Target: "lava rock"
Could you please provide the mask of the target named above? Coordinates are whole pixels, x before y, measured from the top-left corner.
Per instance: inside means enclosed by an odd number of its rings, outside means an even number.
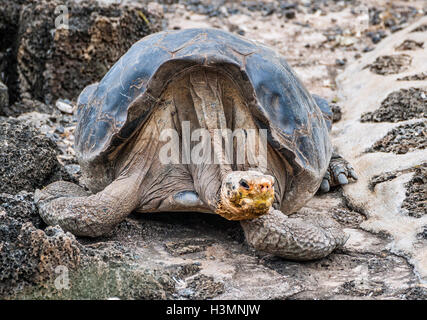
[[[59,227],[49,227],[44,231],[35,228],[33,224],[29,222],[22,224],[15,219],[7,215],[4,210],[0,208],[0,298],[13,298],[14,295],[23,291],[26,287],[35,285],[46,286],[48,283],[52,285],[57,275],[55,271],[58,266],[69,269],[74,269],[79,265],[80,259],[80,252],[79,245],[72,234],[63,232]]]
[[[347,61],[345,58],[343,59],[336,59],[335,64],[338,66],[345,66],[345,65]]]
[[[26,92],[21,99],[12,104],[7,107],[3,108],[2,114],[9,117],[14,117],[27,112],[34,112],[45,113],[49,114],[53,111],[51,107],[37,100],[29,99],[30,95]]]
[[[294,19],[296,15],[296,14],[294,10],[287,10],[283,12],[285,13],[284,14],[286,18],[290,19]]]
[[[401,25],[395,25],[391,27],[390,30],[393,34],[394,33],[403,29],[405,27]]]
[[[402,72],[408,69],[412,62],[411,56],[404,54],[397,54],[393,55],[387,55],[378,57],[372,64],[368,66],[371,72],[382,75],[386,75],[395,74]]]
[[[400,51],[411,50],[415,50],[421,48],[423,48],[424,43],[422,42],[418,42],[414,40],[410,39],[406,39],[403,43],[396,48],[396,50]]]
[[[6,212],[8,216],[14,219],[21,224],[25,223],[30,222],[37,228],[41,228],[44,224],[39,215],[38,210],[34,202],[33,193],[23,191],[15,195],[4,193],[0,193],[0,207]]]
[[[224,283],[215,281],[213,277],[201,274],[195,276],[190,280],[188,281],[188,285],[187,292],[186,296],[192,299],[202,299],[200,300],[213,299],[218,295],[224,292]]]
[[[427,72],[421,72],[416,74],[410,75],[400,78],[396,79],[399,81],[422,81],[427,79]]]
[[[397,127],[390,131],[386,136],[374,143],[374,144],[368,151],[372,152],[376,151],[383,152],[392,152],[398,154],[405,154],[412,151],[425,149],[427,146],[427,141],[426,137],[427,133],[427,122],[416,122],[418,123],[409,124]]]
[[[19,22],[14,21],[18,28],[9,28],[8,32],[16,32],[10,36],[10,46],[14,48],[12,56],[16,63],[16,67],[8,72],[9,78],[15,70],[17,76],[14,82],[12,103],[19,100],[24,93],[29,93],[32,100],[36,99],[49,105],[60,97],[74,101],[84,87],[102,78],[112,65],[138,40],[147,35],[160,30],[160,17],[149,12],[141,5],[132,5],[106,4],[91,0],[78,1],[43,0],[41,1],[27,1],[18,7],[14,6],[16,12],[19,8]],[[62,21],[58,10],[59,6],[66,6],[68,13],[68,25],[55,27],[55,22]],[[5,23],[6,18],[0,15],[0,26]],[[6,0],[6,5],[12,6],[13,0]]]
[[[0,121],[0,179],[2,182],[0,185],[0,192],[15,194],[22,190],[31,192],[38,188],[42,187],[51,181],[62,178],[62,169],[56,157],[58,150],[55,143],[40,133],[37,129],[27,122],[11,118],[9,119]]]
[[[427,184],[427,163],[424,163],[421,167],[415,168],[415,172],[413,177],[409,182],[405,184],[406,190],[406,197],[402,204],[402,209],[407,211],[408,215],[416,218],[420,218],[426,215],[427,211],[427,204],[425,200],[425,187]],[[426,229],[423,231],[426,232]]]
[[[9,102],[13,103],[16,98],[15,93],[17,89],[18,82],[17,81],[18,77],[16,55],[16,41],[19,29],[19,18],[21,5],[29,0],[5,0],[1,2],[0,17],[0,80],[9,88]],[[0,108],[0,116],[2,113],[2,108]]]
[[[380,42],[381,40],[387,36],[384,30],[380,30],[377,32],[367,32],[367,34],[366,34],[371,40],[374,44],[376,44]]]
[[[335,104],[333,104],[331,105],[332,117],[332,122],[334,123],[340,121],[342,117],[342,114],[341,107]]]
[[[381,23],[381,20],[380,15],[382,11],[378,10],[378,8],[374,7],[370,8],[369,7],[368,13],[369,11],[369,23],[372,25],[377,25]]]
[[[0,81],[0,111],[9,106],[9,100],[8,89],[6,85]]]
[[[424,24],[418,27],[411,31],[414,32],[426,32],[427,30],[427,24]]]
[[[361,115],[361,122],[395,122],[417,118],[427,117],[427,91],[420,88],[411,88],[407,89],[402,89],[391,93],[381,102],[381,107],[373,112],[368,112]]]

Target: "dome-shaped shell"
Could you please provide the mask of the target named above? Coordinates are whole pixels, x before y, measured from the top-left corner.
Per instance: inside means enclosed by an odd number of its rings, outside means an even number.
[[[144,38],[132,46],[109,71],[100,82],[85,89],[79,97],[77,114],[78,120],[75,137],[75,147],[79,159],[87,164],[105,162],[107,155],[126,140],[144,123],[164,89],[174,75],[189,67],[200,65],[221,67],[230,73],[243,90],[249,106],[257,124],[261,128],[268,129],[268,141],[291,165],[294,171],[289,174],[292,178],[292,182],[287,184],[288,188],[286,197],[309,197],[297,194],[303,192],[311,194],[316,191],[327,168],[331,154],[331,146],[328,133],[328,129],[320,109],[281,55],[261,44],[217,29],[188,29],[184,30],[160,32]]]

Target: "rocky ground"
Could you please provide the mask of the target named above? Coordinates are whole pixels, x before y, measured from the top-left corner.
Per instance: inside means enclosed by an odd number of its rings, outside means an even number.
[[[425,184],[427,86],[425,79],[426,33],[426,1],[339,1],[317,0],[281,1],[166,0],[155,2],[131,0],[117,6],[116,1],[65,1],[69,10],[70,29],[54,28],[55,7],[64,1],[6,1],[0,12],[0,262],[0,298],[46,298],[197,299],[224,298],[237,299],[427,299],[427,230]],[[352,162],[361,177],[360,182],[315,198],[302,210],[329,214],[340,223],[350,237],[345,246],[324,259],[305,263],[288,261],[256,252],[247,245],[239,224],[211,215],[183,213],[131,215],[109,235],[99,239],[77,238],[57,227],[46,227],[39,217],[33,199],[34,190],[59,179],[78,182],[80,170],[72,148],[75,123],[71,114],[76,97],[85,86],[100,79],[114,62],[139,38],[162,29],[175,29],[200,26],[221,28],[265,43],[274,47],[284,55],[310,91],[323,96],[341,107],[342,119],[334,124],[333,139],[339,151]]]

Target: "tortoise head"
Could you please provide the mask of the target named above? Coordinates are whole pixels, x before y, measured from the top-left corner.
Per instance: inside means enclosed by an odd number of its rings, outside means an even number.
[[[229,220],[243,220],[256,218],[268,212],[273,204],[274,198],[274,178],[269,175],[265,175],[256,171],[233,171],[226,175],[222,183],[220,191],[220,198],[218,208],[215,212]]]

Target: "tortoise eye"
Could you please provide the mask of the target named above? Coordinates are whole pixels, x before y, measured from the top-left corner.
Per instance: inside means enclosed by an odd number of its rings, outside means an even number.
[[[246,189],[249,189],[250,188],[246,180],[242,179],[239,181],[240,186],[241,186]]]

